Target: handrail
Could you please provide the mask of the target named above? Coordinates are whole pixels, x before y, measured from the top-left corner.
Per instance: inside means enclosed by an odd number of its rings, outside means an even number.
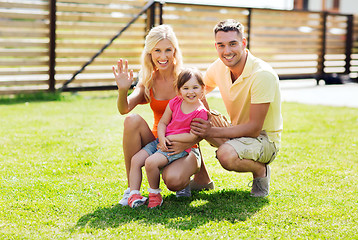
[[[71,83],[75,78],[78,74],[79,74],[90,64],[107,48],[112,44],[114,40],[118,38],[128,27],[132,24],[143,14],[155,3],[155,0],[150,0],[152,1],[148,1],[148,2],[136,16],[129,22],[128,22],[126,26],[114,36],[113,36],[111,40],[106,44],[87,62],[81,67],[82,68],[75,73],[74,73],[71,79],[67,80],[59,90],[62,91],[64,91],[67,87],[67,85]]]

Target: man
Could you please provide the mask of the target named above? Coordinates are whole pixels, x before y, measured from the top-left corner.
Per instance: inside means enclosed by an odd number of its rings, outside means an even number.
[[[208,69],[204,78],[207,93],[218,87],[231,120],[231,125],[227,127],[219,127],[201,119],[194,119],[191,126],[193,132],[218,147],[216,155],[222,167],[230,171],[243,172],[252,172],[253,178],[251,196],[258,197],[266,197],[269,193],[270,169],[269,165],[274,159],[279,148],[282,129],[281,101],[278,76],[268,64],[252,55],[246,47],[247,41],[244,35],[244,28],[242,24],[232,19],[228,19],[217,24],[214,29],[215,37],[215,45],[219,58]]]

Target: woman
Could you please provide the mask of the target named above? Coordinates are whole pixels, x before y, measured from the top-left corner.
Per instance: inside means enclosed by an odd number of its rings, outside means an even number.
[[[144,49],[142,53],[141,60],[140,80],[133,92],[128,97],[128,91],[133,81],[133,71],[128,71],[128,62],[121,59],[118,62],[118,68],[113,67],[113,71],[118,88],[119,93],[117,103],[118,110],[122,115],[128,113],[132,110],[139,104],[149,103],[154,115],[154,125],[152,131],[145,120],[137,114],[133,114],[127,117],[124,122],[123,143],[123,147],[127,178],[128,181],[132,157],[144,146],[148,143],[154,140],[157,136],[157,125],[170,99],[174,98],[176,94],[174,83],[181,69],[182,63],[182,58],[177,39],[171,27],[167,25],[161,25],[151,29],[146,38]],[[191,152],[186,158],[180,159],[165,167],[162,172],[164,182],[168,188],[173,191],[178,191],[183,189],[189,184],[191,176],[199,170],[200,166],[200,156],[196,156]],[[175,153],[179,153],[190,147],[196,143],[184,143],[174,142],[169,150]],[[202,162],[201,170],[198,178],[200,183],[212,183]],[[128,187],[124,192],[123,197],[120,201],[120,205],[127,205],[130,191],[128,182]]]

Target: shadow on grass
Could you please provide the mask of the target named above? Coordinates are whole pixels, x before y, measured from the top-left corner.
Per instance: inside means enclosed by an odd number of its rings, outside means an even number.
[[[194,192],[192,197],[188,198],[177,198],[172,194],[164,198],[163,205],[158,209],[149,209],[145,206],[133,209],[119,205],[115,205],[110,207],[101,208],[91,213],[85,215],[80,218],[73,230],[87,227],[100,229],[115,228],[123,224],[129,223],[134,221],[148,225],[153,224],[160,224],[169,228],[184,230],[189,230],[205,224],[210,221],[227,221],[232,222],[245,221],[269,203],[268,198],[256,198],[250,197],[249,192],[245,191],[226,190],[215,192]]]
[[[77,92],[68,92],[62,93],[58,91],[57,92],[53,92],[41,91],[43,92],[29,93],[25,93],[13,95],[0,95],[0,105],[19,104],[29,102],[41,102],[64,101],[69,101],[82,98],[87,99],[103,99],[116,98],[118,94],[114,91],[89,92],[83,92],[80,94]]]
[[[27,93],[12,95],[9,96],[5,95],[4,96],[0,96],[0,105],[9,104],[16,104],[28,102],[40,102],[55,101],[59,101],[63,100],[63,97],[60,92],[53,92],[55,93],[50,92],[42,91],[44,92],[31,93]]]

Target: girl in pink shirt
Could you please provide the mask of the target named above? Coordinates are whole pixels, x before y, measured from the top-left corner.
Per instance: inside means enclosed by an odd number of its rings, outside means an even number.
[[[179,75],[176,84],[176,88],[178,92],[178,96],[169,101],[169,103],[158,125],[158,138],[141,149],[138,153],[133,156],[132,161],[142,161],[145,166],[149,185],[149,201],[148,208],[153,208],[161,205],[163,201],[160,193],[161,189],[159,188],[160,178],[160,169],[178,159],[187,157],[189,151],[199,152],[195,146],[180,153],[172,155],[168,151],[167,146],[171,144],[171,141],[184,142],[192,142],[199,137],[190,132],[190,124],[193,118],[197,118],[208,119],[208,114],[206,109],[201,101],[204,91],[204,85],[200,71],[196,69],[189,68],[182,71]],[[133,208],[143,205],[146,201],[145,197],[141,196],[139,189],[132,189],[132,186],[140,186],[142,175],[138,173],[138,169],[132,171],[132,166],[129,177],[131,192],[128,201],[129,206]]]

